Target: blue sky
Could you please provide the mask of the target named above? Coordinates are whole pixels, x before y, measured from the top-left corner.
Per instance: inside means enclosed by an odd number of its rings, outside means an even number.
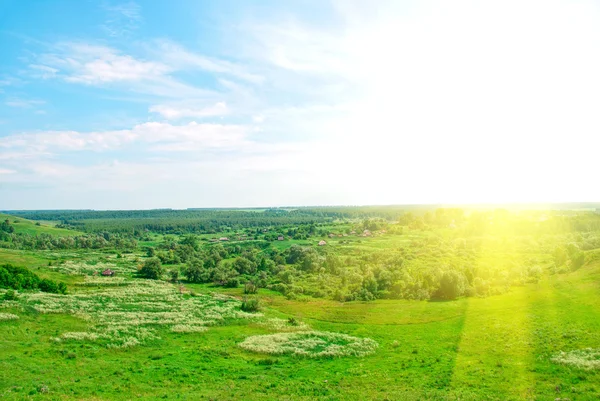
[[[463,1],[292,1],[30,1],[2,0],[0,10],[0,209],[90,208],[106,209],[358,204],[555,201],[600,201],[600,189],[594,185],[600,124],[597,116],[600,104],[600,11],[598,1],[515,1],[493,2]]]

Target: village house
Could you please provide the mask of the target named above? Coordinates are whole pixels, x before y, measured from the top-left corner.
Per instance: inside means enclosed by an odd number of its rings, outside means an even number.
[[[229,238],[225,237],[221,237],[220,239],[219,237],[219,241],[229,241]]]
[[[322,240],[318,243],[319,246],[323,246],[326,245],[326,241]]]
[[[283,241],[284,239],[284,237],[282,236],[278,236],[277,240],[279,241]]]
[[[113,276],[115,275],[115,271],[114,271],[110,269],[107,269],[101,272],[102,276]]]

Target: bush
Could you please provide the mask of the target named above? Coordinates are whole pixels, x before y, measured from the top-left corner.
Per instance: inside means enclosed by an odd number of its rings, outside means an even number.
[[[3,299],[3,300],[12,301],[12,300],[16,300],[18,297],[15,291],[11,289],[10,289],[4,294]]]
[[[160,279],[164,272],[163,268],[160,261],[156,258],[153,258],[146,260],[139,271],[141,276],[150,279]]]
[[[225,287],[230,288],[237,288],[240,284],[239,279],[235,277],[230,277],[232,278],[228,278],[227,280],[224,284]]]
[[[172,282],[176,283],[179,279],[179,270],[175,269],[169,271],[169,275]]]
[[[443,272],[440,282],[440,286],[437,295],[443,299],[452,300],[464,294],[466,287],[466,279],[463,274],[453,270]]]
[[[258,291],[258,286],[251,282],[247,282],[244,286],[244,294],[256,294]]]
[[[42,279],[39,283],[39,289],[44,292],[53,293],[58,293],[58,285],[54,282],[51,280],[46,279]]]
[[[260,310],[261,306],[259,298],[253,297],[251,298],[245,297],[243,301],[241,306],[241,310],[247,312],[256,312]]]

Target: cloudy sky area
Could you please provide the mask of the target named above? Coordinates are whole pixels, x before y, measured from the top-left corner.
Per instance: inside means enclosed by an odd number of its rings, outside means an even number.
[[[0,10],[0,209],[96,208],[105,209],[428,203],[558,201],[600,201],[597,163],[600,146],[600,2],[594,1],[348,1],[137,1],[36,1],[2,0]]]

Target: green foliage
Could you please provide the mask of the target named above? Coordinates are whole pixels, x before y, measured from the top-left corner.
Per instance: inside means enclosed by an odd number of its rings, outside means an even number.
[[[201,283],[210,281],[210,276],[207,270],[203,266],[202,262],[198,259],[192,259],[184,269],[184,274],[189,282],[196,283]]]
[[[258,286],[255,284],[251,282],[247,282],[244,286],[244,294],[256,294],[258,291]]]
[[[464,294],[466,287],[466,280],[463,274],[453,270],[448,271],[444,271],[441,277],[439,287],[437,294],[442,299],[452,300]]]
[[[175,282],[174,283],[178,282],[180,273],[181,272],[177,269],[173,269],[169,271],[169,275],[171,282]]]
[[[17,293],[12,289],[10,289],[6,291],[7,292],[3,295],[2,299],[6,301],[11,301],[19,299]]]
[[[63,282],[58,283],[49,279],[42,279],[37,275],[28,269],[7,264],[0,266],[0,288],[4,288],[16,290],[39,290],[43,292],[65,294],[67,290],[66,286]]]
[[[160,279],[164,273],[164,269],[161,264],[160,260],[156,258],[152,258],[146,260],[141,267],[139,271],[140,275],[145,278],[152,279]]]
[[[242,311],[251,313],[260,311],[261,307],[261,303],[259,298],[257,297],[244,297],[244,298],[240,307]]]

